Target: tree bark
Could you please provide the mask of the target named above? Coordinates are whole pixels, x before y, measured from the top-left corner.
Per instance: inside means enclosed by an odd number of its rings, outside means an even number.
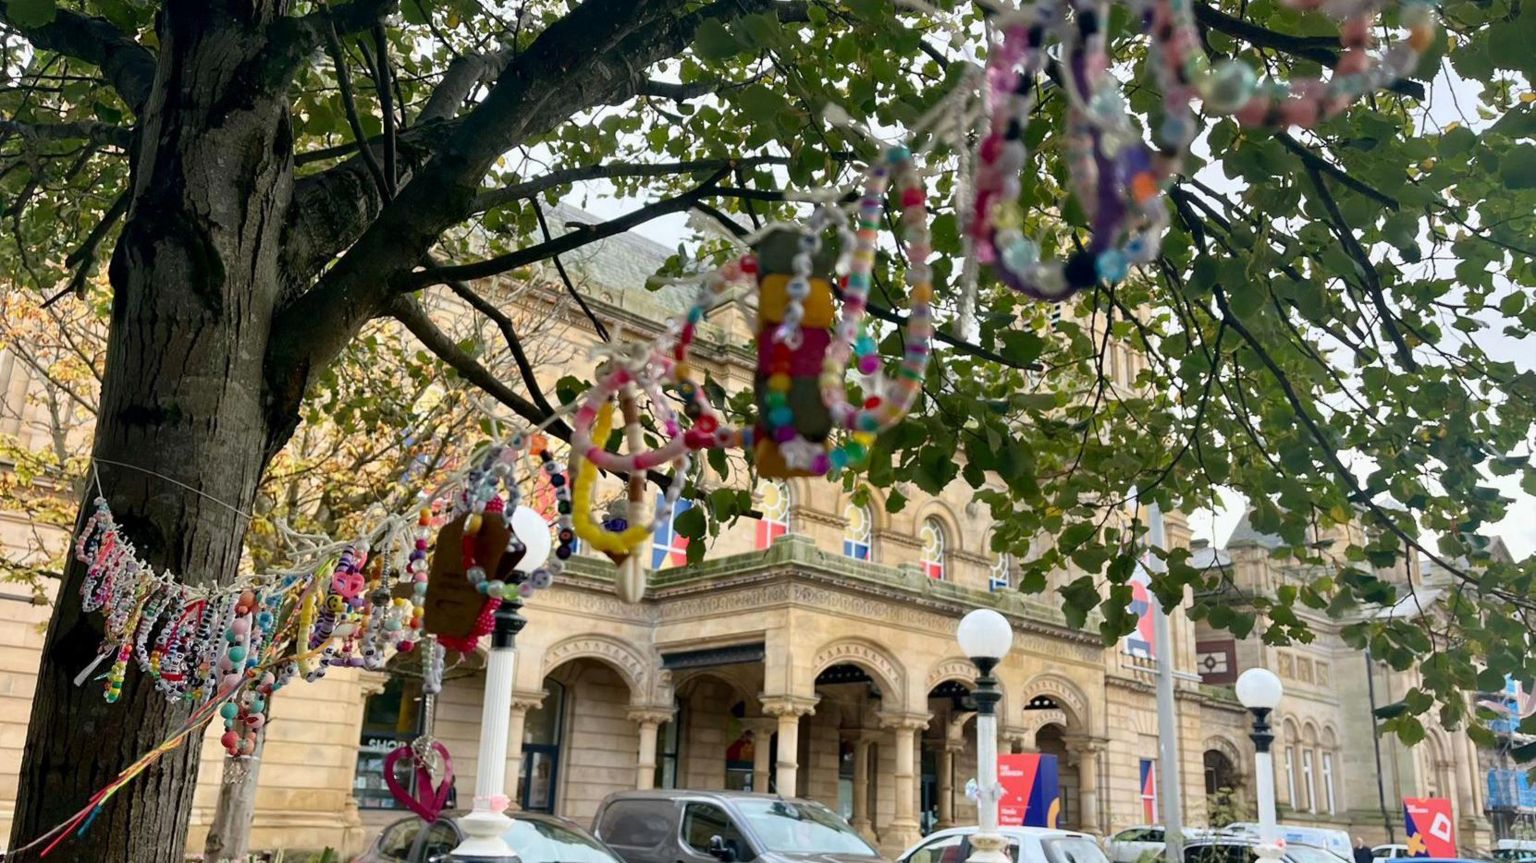
[[[109,269],[113,288],[112,325],[93,449],[97,474],[117,520],[144,560],[193,584],[229,582],[236,574],[257,482],[277,445],[263,389],[263,363],[278,286],[279,234],[293,184],[287,85],[260,34],[284,4],[171,0],[161,13],[156,78],[142,115],[130,210]],[[168,702],[136,668],[128,672],[119,704],[106,704],[98,682],[75,687],[72,678],[94,660],[102,633],[101,614],[82,614],[79,593],[85,568],[71,560],[45,642],[32,708],[10,846],[15,850],[68,819],[99,789],[184,724],[191,705]],[[201,737],[195,733],[108,801],[83,837],[67,837],[48,860],[138,863],[181,863],[193,798]],[[36,861],[39,848],[6,859]],[[88,494],[80,518],[93,508]]]
[[[223,773],[218,800],[204,846],[204,863],[243,863],[249,850],[249,835],[256,804],[256,794],[266,731],[263,726],[256,734],[255,748],[248,758],[238,760],[225,758],[223,762]]]

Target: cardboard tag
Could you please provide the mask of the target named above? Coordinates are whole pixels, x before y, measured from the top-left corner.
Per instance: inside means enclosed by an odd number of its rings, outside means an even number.
[[[423,626],[426,633],[463,639],[470,634],[486,599],[468,579],[463,566],[462,538],[466,516],[460,516],[443,526],[438,535],[432,558],[423,610]],[[500,514],[485,515],[475,541],[475,558],[488,574],[489,579],[507,580],[517,560],[507,553],[507,545],[511,535]]]

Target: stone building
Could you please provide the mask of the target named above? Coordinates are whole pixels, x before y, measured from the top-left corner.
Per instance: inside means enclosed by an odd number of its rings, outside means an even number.
[[[634,787],[749,788],[822,799],[887,852],[897,853],[928,829],[975,819],[963,788],[976,767],[969,693],[976,675],[952,637],[960,616],[979,605],[999,609],[1015,626],[1015,648],[999,668],[1003,750],[1053,753],[1061,763],[1061,823],[1106,835],[1156,818],[1155,762],[1158,744],[1152,665],[1141,645],[1104,646],[1094,632],[1071,629],[1049,593],[1027,597],[1013,590],[1014,562],[990,551],[991,520],[959,483],[934,498],[906,488],[907,505],[890,514],[878,489],[863,506],[834,482],[795,480],[752,489],[760,519],[741,519],[712,539],[703,564],[683,567],[682,541],[666,526],[653,538],[651,590],[640,604],[620,601],[604,559],[579,555],[558,584],[528,602],[519,648],[508,761],[501,766],[517,805],[587,822],[604,794]],[[1376,840],[1386,836],[1375,777],[1384,776],[1387,820],[1400,826],[1401,797],[1440,793],[1456,801],[1465,837],[1485,838],[1476,756],[1465,736],[1441,734],[1413,750],[1382,740],[1382,770],[1376,770],[1366,682],[1369,673],[1383,704],[1411,682],[1411,675],[1387,674],[1341,644],[1336,620],[1312,620],[1321,637],[1311,645],[1277,648],[1214,633],[1175,613],[1171,625],[1185,822],[1205,823],[1207,798],[1231,788],[1227,815],[1251,806],[1252,747],[1230,684],[1242,669],[1264,665],[1282,674],[1288,693],[1279,715],[1279,796],[1289,820],[1336,824]],[[258,786],[253,848],[359,848],[381,826],[401,816],[379,776],[384,754],[401,741],[430,732],[451,749],[462,805],[474,784],[483,656],[456,662],[429,718],[416,678],[338,669],[317,685],[291,685],[274,699]],[[646,241],[621,235],[566,264],[585,276],[583,289],[616,339],[645,337],[688,296],[692,288],[637,289],[668,252]],[[7,832],[47,607],[0,594],[0,834]],[[728,387],[749,387],[748,310],[732,295],[702,325],[697,361]],[[1230,566],[1249,590],[1273,590],[1286,571],[1268,558],[1267,539],[1242,525],[1221,551],[1202,549],[1210,565]],[[200,849],[224,768],[214,732],[206,738],[190,849]],[[28,528],[21,515],[0,515],[0,540],[18,545]],[[594,342],[584,323],[572,322],[550,336],[575,345]],[[13,362],[0,386],[13,405],[28,383]],[[1169,518],[1169,540],[1177,546],[1191,543],[1184,520]],[[1112,366],[1126,382],[1134,377],[1135,357],[1120,357]],[[547,382],[584,367],[547,369]],[[10,435],[42,433],[20,421]]]

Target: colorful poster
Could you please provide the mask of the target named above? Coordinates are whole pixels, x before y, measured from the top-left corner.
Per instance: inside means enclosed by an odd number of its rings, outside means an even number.
[[[1154,629],[1153,604],[1147,587],[1150,577],[1145,568],[1138,564],[1130,582],[1132,598],[1128,608],[1131,613],[1136,616],[1136,629],[1125,637],[1123,648],[1125,653],[1141,659],[1156,659]]]
[[[1447,798],[1403,798],[1408,856],[1436,858],[1452,858],[1457,857],[1451,801]]]
[[[1060,794],[1058,764],[1056,756],[1048,754],[1026,753],[1002,755],[998,756],[998,778],[1003,791],[999,804],[999,825],[1006,826],[1056,827],[1060,808]]]
[[[1151,759],[1141,759],[1139,764],[1140,788],[1144,822],[1148,824],[1158,823],[1156,783],[1156,761]]]

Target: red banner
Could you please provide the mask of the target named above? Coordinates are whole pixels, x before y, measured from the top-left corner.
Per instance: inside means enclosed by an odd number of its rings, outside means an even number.
[[[1057,827],[1060,799],[1057,761],[1055,756],[1035,753],[999,755],[998,759],[998,779],[1003,791],[999,804],[999,825],[1004,826],[1024,826]]]
[[[1446,798],[1403,798],[1408,853],[1411,857],[1452,858],[1457,857],[1451,801]]]

